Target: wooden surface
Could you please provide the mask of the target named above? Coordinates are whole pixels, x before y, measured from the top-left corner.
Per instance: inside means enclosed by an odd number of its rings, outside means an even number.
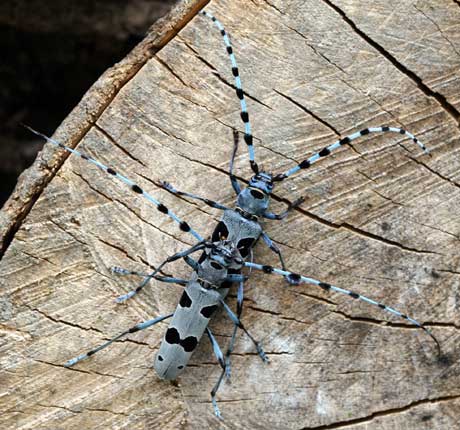
[[[291,270],[373,297],[424,322],[440,340],[444,357],[437,359],[433,343],[424,333],[376,309],[336,294],[327,294],[311,286],[289,287],[280,279],[256,273],[248,283],[243,322],[263,343],[271,362],[263,366],[245,336],[239,336],[234,356],[232,384],[224,384],[218,397],[225,422],[219,422],[213,415],[209,393],[220,371],[208,342],[202,342],[177,385],[159,380],[150,367],[166,324],[138,333],[69,370],[62,363],[140,321],[173,310],[181,288],[155,283],[126,305],[116,305],[114,298],[135,286],[137,279],[113,277],[110,266],[144,270],[194,241],[145,201],[83,161],[46,147],[30,172],[26,172],[1,217],[5,252],[1,262],[0,429],[269,429],[455,429],[460,419],[459,363],[460,185],[459,117],[460,7],[457,1],[228,0],[211,2],[207,9],[217,14],[231,34],[246,91],[256,139],[257,161],[278,174],[337,138],[370,125],[403,126],[418,136],[432,151],[431,157],[400,135],[370,136],[277,186],[273,206],[278,212],[288,202],[305,195],[307,201],[284,222],[266,222],[266,230],[280,245]],[[242,127],[222,38],[208,21],[198,15],[174,38],[175,33],[199,7],[198,2],[184,2],[146,38],[163,41],[150,50],[148,41],[100,79],[55,135],[133,178],[205,235],[210,232],[220,213],[198,204],[175,198],[157,188],[158,180],[166,180],[183,189],[232,205],[234,197],[226,171],[232,147],[231,127]],[[231,324],[221,313],[211,324],[222,346],[229,340]],[[249,179],[248,157],[243,147],[237,159],[239,177]],[[257,262],[277,263],[273,254],[260,243],[255,250]],[[188,272],[182,263],[172,266],[170,272],[184,277]]]

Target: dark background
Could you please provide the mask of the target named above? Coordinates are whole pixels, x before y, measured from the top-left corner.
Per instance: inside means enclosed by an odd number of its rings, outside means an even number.
[[[79,101],[88,88],[109,67],[124,57],[143,37],[148,28],[160,17],[167,13],[177,0],[108,0],[102,1],[80,0],[16,0],[0,2],[0,51],[2,55],[0,62],[0,208],[15,186],[18,175],[34,161],[37,151],[44,145],[22,127],[21,123],[28,124],[40,131],[50,135]]]

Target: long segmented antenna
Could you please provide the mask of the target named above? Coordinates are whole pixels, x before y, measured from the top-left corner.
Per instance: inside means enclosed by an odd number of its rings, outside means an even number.
[[[273,179],[275,181],[281,181],[292,175],[302,169],[309,168],[314,163],[318,161],[318,160],[331,154],[331,152],[352,141],[360,137],[371,133],[386,132],[392,132],[401,134],[407,136],[415,143],[422,148],[427,155],[429,152],[425,145],[418,140],[414,135],[403,129],[394,127],[382,126],[380,127],[375,127],[367,128],[343,138],[324,148],[319,152],[304,160],[296,166],[285,172],[285,173],[276,175]]]
[[[204,10],[199,13],[211,19],[215,25],[220,31],[226,46],[226,51],[230,58],[236,89],[236,94],[240,102],[241,110],[241,118],[244,124],[245,130],[244,139],[248,147],[250,163],[253,172],[257,174],[259,171],[258,165],[255,161],[255,153],[253,143],[253,139],[250,122],[245,99],[238,67],[231,43],[229,39],[228,34],[220,21],[215,18],[212,14]]]
[[[191,234],[200,241],[204,239],[193,229],[190,226],[187,222],[183,221],[178,217],[164,205],[140,187],[134,182],[122,175],[118,173],[113,169],[90,157],[79,151],[66,146],[59,142],[37,131],[26,125],[23,126],[33,133],[43,138],[48,142],[78,156],[83,159],[95,165],[110,175],[117,178],[129,186],[132,191],[141,195],[156,206],[159,211],[174,220],[182,231],[187,232]]]
[[[264,265],[247,262],[245,262],[243,266],[260,270],[268,274],[273,273],[290,278],[295,283],[306,283],[318,286],[324,290],[329,291],[331,290],[340,293],[348,295],[354,299],[358,299],[367,303],[378,307],[408,321],[414,325],[424,330],[434,341],[436,343],[438,355],[441,355],[441,350],[439,342],[433,334],[429,330],[416,320],[402,313],[395,309],[361,295],[355,292],[337,287],[327,283],[322,282],[312,278],[307,277],[294,273],[278,269],[268,265]]]
[[[129,329],[125,331],[114,337],[108,341],[92,349],[86,353],[69,360],[65,364],[64,362],[64,367],[70,367],[81,361],[86,359],[98,352],[104,349],[110,345],[124,336],[150,327],[164,320],[173,316],[173,313],[168,315],[162,316],[137,324]]]

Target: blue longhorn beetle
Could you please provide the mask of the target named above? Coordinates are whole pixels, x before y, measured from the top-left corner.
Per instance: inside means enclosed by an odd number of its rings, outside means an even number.
[[[248,148],[250,165],[254,174],[243,190],[233,172],[234,163],[238,147],[238,133],[234,131],[234,144],[229,171],[232,186],[237,196],[236,207],[232,209],[220,203],[189,193],[179,191],[167,182],[162,182],[162,186],[173,194],[199,200],[210,206],[224,211],[221,219],[214,230],[210,240],[206,240],[187,223],[178,217],[164,205],[134,182],[113,169],[86,155],[38,132],[27,126],[27,128],[50,143],[76,155],[89,162],[128,185],[134,192],[141,195],[156,206],[159,211],[174,220],[181,230],[194,236],[198,241],[193,247],[169,257],[150,274],[145,274],[120,268],[113,268],[114,273],[144,276],[143,282],[134,290],[118,298],[116,302],[123,302],[137,294],[153,278],[163,282],[176,283],[186,286],[175,312],[138,324],[103,344],[65,363],[69,367],[103,349],[127,334],[142,330],[168,318],[173,317],[154,361],[154,367],[160,377],[166,379],[175,379],[183,370],[205,331],[210,339],[214,353],[223,369],[211,393],[215,414],[220,417],[220,412],[216,400],[216,394],[225,375],[230,378],[230,356],[233,349],[238,328],[242,329],[250,338],[262,360],[268,360],[261,346],[243,325],[240,319],[243,310],[244,282],[248,278],[241,273],[243,267],[283,276],[291,284],[307,283],[318,286],[324,290],[338,292],[378,307],[408,321],[425,331],[435,342],[440,355],[440,343],[429,330],[417,321],[393,308],[351,291],[295,273],[287,271],[281,252],[262,228],[259,219],[282,220],[294,208],[302,203],[302,199],[295,200],[281,215],[269,212],[269,200],[275,184],[289,177],[300,170],[308,168],[314,163],[361,136],[379,132],[393,132],[407,136],[427,153],[427,149],[414,135],[400,128],[386,126],[367,128],[336,141],[284,173],[274,175],[265,171],[260,171],[256,161],[250,122],[237,64],[227,32],[219,21],[211,14],[203,10],[201,14],[211,19],[221,33],[231,62],[237,96],[240,102],[242,120],[245,128],[244,139]],[[234,327],[225,358],[214,336],[207,326],[210,318],[220,304],[233,322]],[[260,237],[280,259],[281,269],[252,262],[252,249]],[[164,265],[182,258],[194,269],[189,281],[158,274]],[[233,312],[224,301],[232,283],[238,283],[237,302],[237,312]],[[203,251],[198,262],[190,258],[191,253]]]

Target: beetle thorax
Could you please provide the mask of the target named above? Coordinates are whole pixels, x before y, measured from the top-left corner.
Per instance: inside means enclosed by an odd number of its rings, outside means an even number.
[[[237,247],[229,240],[218,241],[213,243],[213,247],[205,250],[205,258],[200,261],[197,273],[197,278],[212,286],[219,287],[226,279],[230,269],[237,270],[241,269],[243,262],[241,254]]]
[[[210,259],[206,258],[200,265],[197,271],[197,278],[201,281],[209,285],[209,287],[219,287],[225,280],[227,276],[228,272],[226,267],[222,266]]]
[[[261,172],[253,176],[249,182],[248,187],[241,191],[237,199],[237,206],[246,212],[253,215],[260,216],[264,214],[268,208],[270,195],[273,189],[273,184],[272,175],[266,172]]]

